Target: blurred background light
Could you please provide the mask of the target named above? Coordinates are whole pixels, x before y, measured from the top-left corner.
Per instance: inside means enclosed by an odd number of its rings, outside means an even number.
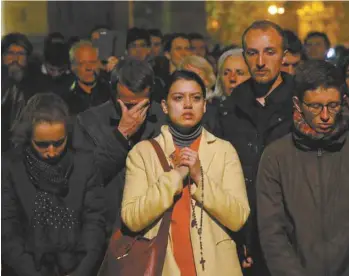
[[[269,5],[268,11],[271,15],[275,15],[278,11],[278,10],[277,6],[273,5],[271,5],[270,7]]]
[[[285,10],[283,7],[279,7],[281,8],[278,8],[278,14],[284,14]]]

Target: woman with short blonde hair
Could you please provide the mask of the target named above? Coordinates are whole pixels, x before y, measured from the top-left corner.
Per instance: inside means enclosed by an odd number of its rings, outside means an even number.
[[[184,58],[178,69],[181,70],[186,70],[191,71],[195,73],[200,76],[200,77],[203,81],[206,87],[207,97],[206,95],[206,100],[210,100],[212,97],[213,92],[212,89],[216,81],[216,79],[212,66],[205,58],[193,55]]]

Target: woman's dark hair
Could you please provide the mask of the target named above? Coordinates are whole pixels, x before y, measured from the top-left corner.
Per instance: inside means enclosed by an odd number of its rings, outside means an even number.
[[[342,73],[340,69],[335,67],[334,65],[328,62],[320,60],[308,60],[298,66],[296,70],[295,79],[295,97],[296,95],[301,102],[303,100],[305,92],[308,90],[314,90],[320,87],[327,88],[334,88],[338,89],[343,97],[344,93],[344,87],[345,81]]]
[[[200,77],[195,73],[191,71],[183,70],[177,70],[172,73],[165,89],[166,93],[166,96],[168,96],[171,87],[176,81],[181,80],[183,80],[194,81],[200,85],[204,98],[206,98],[206,89],[205,85]]]
[[[14,123],[12,129],[11,128],[12,135],[11,139],[14,146],[17,147],[25,144],[29,142],[31,138],[33,128],[37,123],[42,122],[46,122],[50,123],[57,122],[63,122],[66,126],[67,132],[69,132],[69,113],[67,105],[62,98],[55,94],[51,92],[47,93],[43,93],[37,94],[30,98],[27,104],[21,113],[19,117]]]

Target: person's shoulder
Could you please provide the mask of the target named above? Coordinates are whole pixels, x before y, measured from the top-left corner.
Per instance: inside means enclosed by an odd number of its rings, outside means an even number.
[[[288,86],[292,86],[293,88],[294,82],[294,75],[289,74],[285,72],[281,72],[281,75],[283,80]]]
[[[10,169],[16,167],[19,163],[23,161],[23,153],[22,149],[18,148],[12,148],[2,154],[1,159],[1,165],[2,169]]]
[[[96,166],[94,166],[94,162],[93,153],[87,151],[73,150],[75,151],[71,151],[71,153],[73,157],[73,167],[75,171],[78,171],[78,173],[83,173],[84,172],[88,174],[92,172],[96,169]]]
[[[251,90],[251,78],[248,79],[240,84],[235,88],[234,89],[231,95],[225,100],[223,105],[227,107],[230,107],[238,104],[241,100],[245,99],[248,94]]]
[[[235,149],[229,141],[223,139],[218,137],[209,131],[208,129],[204,128],[203,132],[207,141],[208,144],[213,145],[216,149],[217,151],[221,152],[229,150],[235,150]]]
[[[154,151],[155,152],[149,140],[143,140],[136,144],[130,151],[128,155],[128,158],[132,160],[144,160],[150,158],[151,155],[152,157],[152,151]]]
[[[289,150],[295,149],[294,143],[293,142],[292,133],[289,133],[284,136],[274,141],[268,145],[265,149],[263,154],[264,154],[275,156],[279,156],[286,155],[291,151]]]
[[[77,117],[79,121],[88,122],[95,122],[102,123],[103,120],[104,122],[104,117],[109,116],[110,116],[114,108],[113,104],[111,101],[107,101],[101,104],[90,108],[78,114]]]

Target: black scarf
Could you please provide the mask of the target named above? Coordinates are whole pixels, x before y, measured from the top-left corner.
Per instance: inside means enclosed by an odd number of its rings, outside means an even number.
[[[66,274],[74,269],[78,262],[76,254],[73,253],[77,242],[79,238],[79,213],[65,205],[64,198],[69,192],[68,180],[73,167],[73,158],[72,154],[69,150],[54,164],[50,164],[41,159],[37,155],[31,147],[27,147],[24,152],[24,162],[30,179],[32,183],[37,189],[34,205],[33,215],[31,219],[31,231],[28,240],[29,247],[33,253],[34,260],[37,270],[40,270],[42,266],[46,266],[60,273]]]
[[[72,167],[72,155],[70,151],[65,152],[60,160],[56,164],[51,164],[39,158],[31,147],[27,147],[25,150],[25,164],[29,177],[33,184],[40,190],[63,197],[68,193],[68,176],[71,171]]]

